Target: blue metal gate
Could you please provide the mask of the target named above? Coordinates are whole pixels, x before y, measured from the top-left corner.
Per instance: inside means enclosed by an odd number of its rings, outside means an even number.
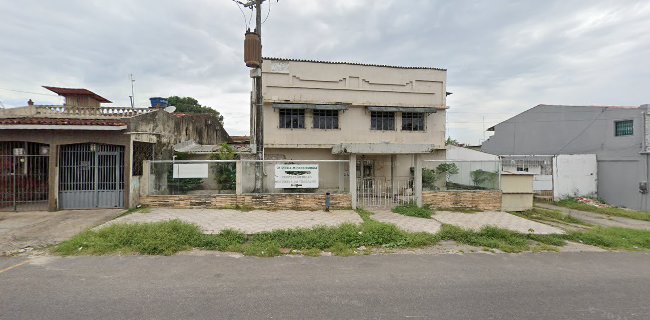
[[[124,147],[115,145],[86,143],[61,146],[59,161],[59,208],[66,209],[109,208],[124,208]]]

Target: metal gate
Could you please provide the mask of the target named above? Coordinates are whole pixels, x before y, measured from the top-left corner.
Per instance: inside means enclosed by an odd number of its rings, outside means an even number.
[[[115,145],[86,143],[61,146],[59,162],[59,206],[63,209],[109,208],[119,208],[124,207],[124,147]]]
[[[389,209],[401,204],[406,204],[415,202],[415,197],[413,185],[413,179],[408,178],[392,180],[387,182],[385,178],[375,177],[373,178],[362,178],[357,180],[357,204],[364,208],[372,207]]]
[[[48,145],[36,143],[15,141],[9,142],[0,142],[0,211],[46,210],[48,206],[48,182],[49,150]]]

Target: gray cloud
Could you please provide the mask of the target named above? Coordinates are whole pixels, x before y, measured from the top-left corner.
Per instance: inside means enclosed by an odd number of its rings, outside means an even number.
[[[457,1],[283,0],[271,3],[270,15],[264,26],[264,55],[271,56],[350,61],[415,66],[432,66],[448,68],[448,89],[454,93],[449,99],[448,134],[464,142],[477,143],[483,138],[483,118],[486,128],[539,103],[618,105],[637,105],[650,102],[647,91],[650,68],[650,4],[646,1]],[[0,0],[0,101],[9,106],[23,105],[29,97],[40,103],[59,103],[60,99],[39,87],[43,85],[86,87],[114,101],[114,105],[128,105],[130,90],[128,74],[135,74],[137,105],[146,105],[149,96],[187,95],[224,113],[227,129],[234,135],[248,132],[248,71],[242,61],[242,44],[245,27],[240,10],[230,0],[160,1],[31,1]],[[40,94],[13,92],[6,89],[35,92]]]

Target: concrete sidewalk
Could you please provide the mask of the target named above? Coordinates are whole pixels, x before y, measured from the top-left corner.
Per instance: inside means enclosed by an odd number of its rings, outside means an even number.
[[[434,214],[431,219],[412,217],[402,215],[386,210],[375,210],[373,215],[369,216],[374,220],[393,224],[405,231],[414,232],[422,232],[437,233],[443,224],[450,224],[465,229],[477,231],[487,226],[492,226],[526,234],[528,233],[539,234],[561,234],[565,232],[561,229],[544,224],[522,218],[513,215],[505,212],[490,212],[470,213],[439,211]]]
[[[551,210],[559,211],[576,218],[582,220],[587,223],[599,226],[608,227],[617,227],[637,229],[650,230],[650,221],[645,221],[626,218],[591,212],[576,210],[545,203],[535,203],[535,206],[541,208]]]
[[[205,234],[216,234],[227,229],[238,230],[247,234],[252,234],[276,230],[304,228],[312,228],[318,226],[336,226],[346,223],[361,224],[362,220],[356,212],[351,210],[337,210],[329,212],[319,211],[309,211],[279,210],[275,211],[257,210],[245,212],[231,209],[187,209],[153,208],[148,212],[138,212],[124,216],[106,223],[98,228],[117,223],[150,223],[177,219],[189,223],[197,224]]]
[[[65,210],[53,212],[41,211],[19,212],[0,212],[0,255],[6,255],[14,253],[25,248],[36,248],[43,247],[61,242],[87,229],[115,218],[125,211],[124,209],[97,209],[95,210]]]

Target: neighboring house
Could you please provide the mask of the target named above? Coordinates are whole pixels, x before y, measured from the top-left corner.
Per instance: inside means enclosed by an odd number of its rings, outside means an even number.
[[[99,104],[111,102],[86,89],[78,89],[45,87],[65,97],[65,105],[49,106],[34,105],[32,101],[25,107],[0,110],[0,209],[41,209],[122,208],[135,206],[138,200],[143,160],[160,159],[171,159],[174,145],[186,140],[209,145],[231,142],[228,134],[214,116],[205,114],[172,114],[160,109],[138,108],[103,107]]]
[[[405,67],[338,62],[317,61],[273,58],[265,58],[262,69],[264,106],[264,149],[266,159],[312,159],[317,160],[356,159],[356,168],[351,168],[358,179],[390,182],[411,180],[416,159],[445,159],[446,70],[426,67]],[[338,172],[325,172],[320,174],[337,176]],[[256,137],[253,126],[251,137]]]
[[[499,156],[479,151],[465,147],[456,146],[452,145],[447,145],[446,158],[449,160],[474,161],[499,161]]]
[[[482,151],[501,156],[555,155],[581,155],[580,160],[589,163],[589,154],[595,154],[597,161],[597,195],[611,204],[641,210],[648,211],[650,202],[647,192],[647,188],[650,145],[648,139],[648,105],[636,107],[583,106],[539,105],[488,129],[495,134],[482,144]],[[583,166],[576,166],[573,171],[579,170],[583,176],[588,175],[590,170],[596,175],[593,169]],[[535,170],[543,166],[534,164],[530,167],[524,168],[524,162],[520,162],[521,170]],[[565,165],[576,163],[577,158],[565,161]],[[513,161],[517,170],[517,162]]]

